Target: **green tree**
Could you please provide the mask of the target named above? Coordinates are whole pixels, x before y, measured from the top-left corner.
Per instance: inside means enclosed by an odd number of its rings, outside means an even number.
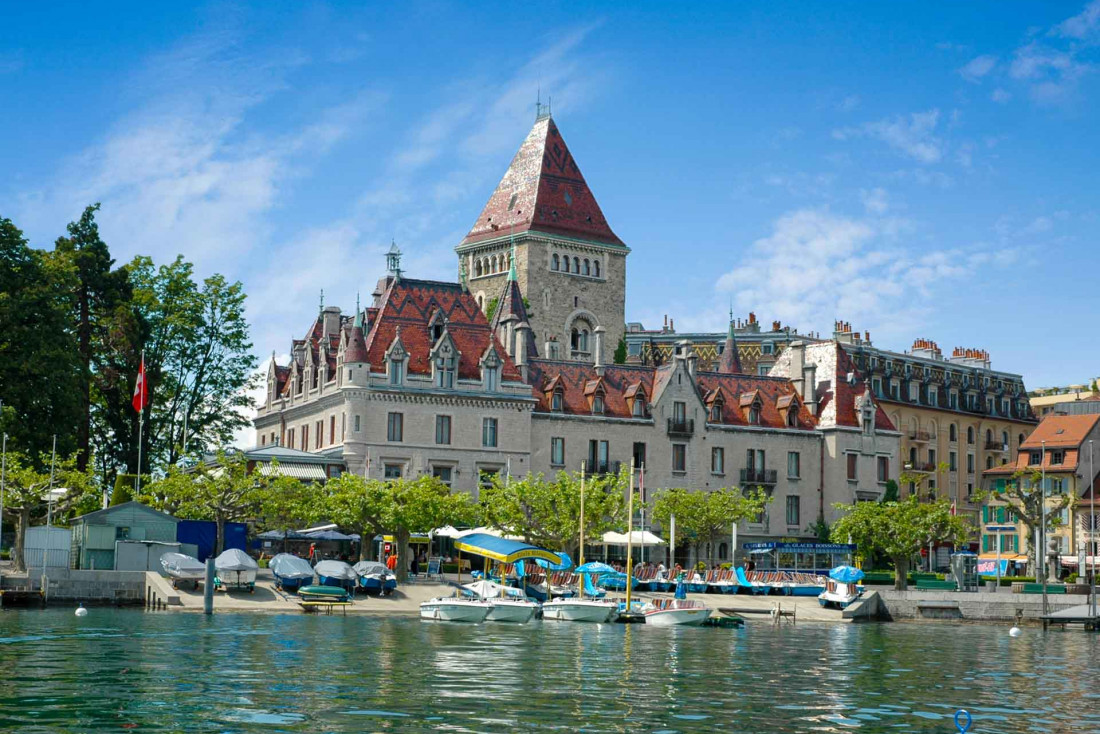
[[[268,481],[261,473],[249,470],[242,455],[219,452],[215,461],[198,465],[185,471],[171,466],[166,476],[142,488],[143,493],[141,500],[154,507],[184,519],[213,520],[217,525],[216,554],[224,551],[224,527],[226,522],[239,522],[255,519],[261,511]]]
[[[759,488],[746,493],[735,487],[717,489],[709,491],[695,491],[682,488],[667,489],[659,493],[654,500],[653,517],[664,527],[669,527],[672,515],[676,517],[677,535],[691,543],[694,558],[700,558],[702,544],[709,543],[713,549],[718,538],[729,535],[732,524],[756,517],[764,512],[771,499],[764,491]]]
[[[113,268],[114,261],[105,242],[101,239],[95,217],[100,205],[87,206],[80,218],[67,226],[68,236],[59,238],[55,245],[55,253],[72,267],[75,276],[71,295],[76,334],[76,353],[82,372],[79,391],[80,401],[80,414],[76,433],[78,468],[84,471],[90,459],[92,412],[92,384],[99,357],[110,352],[106,345],[110,340],[110,326],[114,321],[115,313],[129,301],[130,295],[127,271]]]
[[[144,473],[176,463],[183,453],[185,437],[187,453],[208,451],[231,442],[234,432],[248,423],[246,409],[253,405],[247,393],[255,363],[245,313],[245,296],[242,285],[215,274],[200,282],[194,277],[193,266],[181,257],[157,268],[149,257],[138,256],[126,268],[134,292],[128,313],[117,313],[111,333],[116,339],[111,361],[97,373],[97,437],[105,478],[122,467],[137,467],[137,416],[130,405],[133,386],[144,346],[151,401],[145,417],[142,454]]]
[[[21,453],[8,450],[7,459],[4,511],[15,515],[15,535],[13,549],[13,556],[17,570],[26,571],[26,565],[22,553],[26,531],[32,522],[44,524],[49,510],[48,501],[51,477],[49,467],[50,455],[32,459]],[[52,512],[53,524],[63,524],[73,508],[81,504],[88,494],[94,491],[89,473],[80,471],[77,467],[77,459],[75,455],[57,460],[53,480],[54,490],[64,488],[69,490],[53,502]],[[41,471],[35,467],[44,464],[47,468]]]
[[[613,364],[625,364],[627,357],[627,345],[624,337],[620,339],[614,351],[613,358]]]
[[[481,503],[485,524],[523,537],[528,542],[552,549],[566,551],[576,560],[579,547],[581,491],[581,474],[561,471],[549,481],[541,474],[530,474],[522,478],[509,480],[498,475],[492,478],[492,484],[481,491]],[[585,538],[592,542],[606,531],[625,528],[629,471],[624,470],[618,474],[587,476],[584,481],[584,522]]]
[[[391,499],[386,481],[371,480],[349,473],[345,473],[338,478],[329,480],[323,487],[321,505],[324,516],[345,530],[350,530],[360,536],[360,549],[359,560],[369,560],[370,538],[386,532],[387,507]]]
[[[899,497],[898,485],[896,481],[892,479],[886,480],[882,501],[887,502],[894,502],[898,501]]]
[[[137,475],[129,474],[119,474],[116,478],[110,500],[110,505],[115,506],[134,500],[134,493],[137,486]]]
[[[957,543],[967,539],[972,529],[964,519],[951,513],[951,504],[943,500],[921,503],[915,495],[898,502],[858,502],[853,505],[839,504],[835,506],[843,515],[833,524],[832,540],[839,543],[854,542],[863,556],[868,557],[880,553],[890,558],[896,569],[895,589],[905,590],[911,559],[920,553],[921,549],[935,543]]]
[[[23,234],[9,219],[0,218],[0,403],[4,404],[0,418],[0,432],[9,433],[9,444],[21,447],[29,461],[36,462],[49,457],[54,433],[62,429],[57,438],[58,453],[68,456],[76,447],[75,434],[64,429],[79,424],[81,413],[81,370],[76,355],[76,343],[70,310],[70,294],[75,284],[75,272],[63,260],[28,246]]]
[[[396,573],[400,584],[406,581],[409,555],[409,538],[413,532],[427,532],[434,528],[447,524],[468,524],[477,517],[477,510],[470,495],[464,492],[452,493],[449,487],[436,477],[424,475],[415,479],[397,479],[386,482],[383,523],[393,534],[397,546],[399,561]],[[361,534],[361,541],[367,540]]]
[[[991,500],[1003,502],[1025,528],[1026,544],[1029,568],[1038,570],[1036,577],[1041,580],[1046,574],[1046,564],[1038,562],[1035,540],[1036,530],[1043,525],[1044,494],[1046,494],[1046,531],[1053,531],[1062,524],[1061,517],[1062,511],[1075,506],[1077,501],[1073,493],[1065,492],[1055,495],[1042,491],[1042,472],[1035,469],[1021,469],[1004,482],[1003,491],[998,489],[976,492],[976,502],[987,503]]]
[[[263,529],[279,531],[284,534],[283,551],[287,549],[286,533],[293,528],[311,524],[320,519],[319,514],[321,493],[319,485],[303,482],[293,477],[284,476],[277,473],[277,462],[272,462],[272,478],[260,486],[259,508],[258,518]]]

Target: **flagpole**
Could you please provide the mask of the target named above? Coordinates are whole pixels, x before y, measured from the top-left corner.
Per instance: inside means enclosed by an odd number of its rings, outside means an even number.
[[[137,499],[137,495],[140,495],[141,479],[143,424],[145,404],[146,386],[145,382],[146,378],[144,368],[144,348],[141,354],[141,361],[139,371],[141,384],[138,396],[139,410],[138,454],[136,487],[133,499]]]

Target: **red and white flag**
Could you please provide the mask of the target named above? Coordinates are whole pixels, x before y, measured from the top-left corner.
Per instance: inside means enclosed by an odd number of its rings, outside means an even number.
[[[144,356],[142,356],[139,372],[136,379],[133,397],[132,404],[136,412],[140,413],[150,403],[147,389],[145,368],[144,363]]]

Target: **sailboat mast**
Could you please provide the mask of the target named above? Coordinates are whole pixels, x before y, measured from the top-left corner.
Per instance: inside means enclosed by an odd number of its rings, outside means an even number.
[[[628,521],[627,544],[626,581],[626,611],[629,615],[631,611],[632,563],[632,529],[633,507],[634,477],[635,467],[634,460],[632,457],[630,467],[629,489],[628,500]]]

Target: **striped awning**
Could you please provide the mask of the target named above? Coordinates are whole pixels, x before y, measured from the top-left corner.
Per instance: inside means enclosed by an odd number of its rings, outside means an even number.
[[[288,462],[281,462],[276,465],[266,463],[258,464],[256,468],[262,476],[283,476],[295,478],[301,480],[324,480],[326,476],[323,465]]]

